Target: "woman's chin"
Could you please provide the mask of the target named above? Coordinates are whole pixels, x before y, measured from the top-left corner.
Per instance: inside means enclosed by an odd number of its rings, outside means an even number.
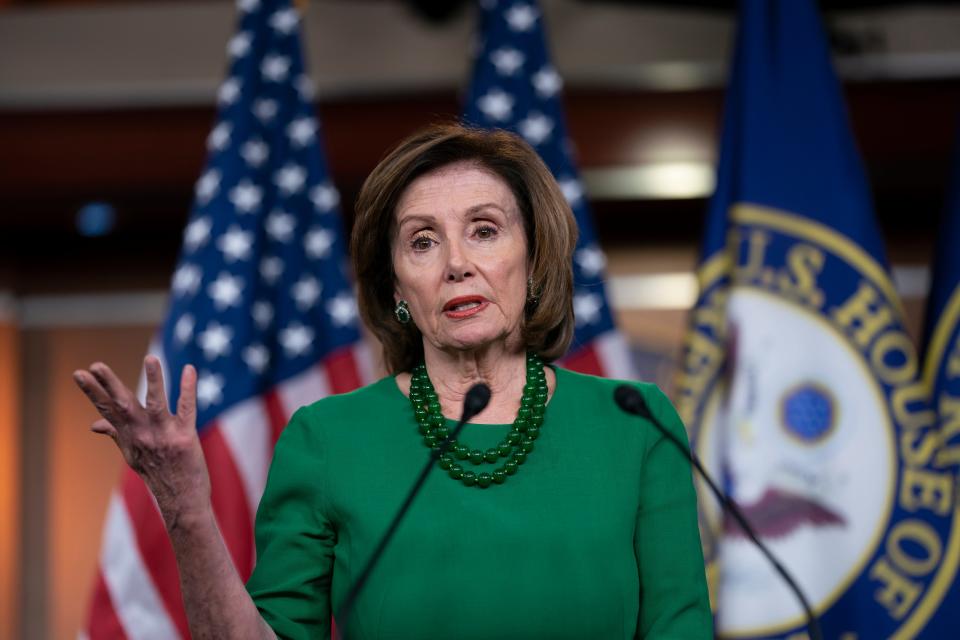
[[[444,350],[451,349],[457,351],[480,351],[495,347],[506,347],[509,341],[507,335],[498,331],[482,330],[478,327],[472,330],[465,327],[461,330],[453,332],[441,341]]]

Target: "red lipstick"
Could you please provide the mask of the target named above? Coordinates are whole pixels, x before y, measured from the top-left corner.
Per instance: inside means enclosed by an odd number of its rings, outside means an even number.
[[[449,300],[443,307],[443,312],[446,317],[453,319],[464,319],[475,315],[484,309],[489,304],[486,298],[479,296],[461,296]]]

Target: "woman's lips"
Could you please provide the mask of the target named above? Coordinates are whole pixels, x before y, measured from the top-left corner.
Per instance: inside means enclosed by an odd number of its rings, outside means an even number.
[[[458,320],[470,317],[479,313],[488,306],[489,302],[484,298],[480,296],[465,296],[452,299],[445,304],[443,308],[444,315],[452,319]]]

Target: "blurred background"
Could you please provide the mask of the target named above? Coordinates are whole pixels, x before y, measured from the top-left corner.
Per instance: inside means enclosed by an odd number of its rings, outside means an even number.
[[[134,386],[143,353],[163,316],[169,283],[215,114],[216,96],[227,65],[225,46],[235,27],[235,5],[227,0],[0,0],[0,638],[73,638],[86,615],[109,493],[119,477],[121,460],[112,443],[87,432],[94,415],[70,378],[71,371],[99,359],[109,363]],[[718,1],[542,0],[555,65],[564,79],[568,125],[607,265],[611,302],[641,375],[669,389],[696,286],[694,275],[707,200],[712,190],[724,87],[734,26],[735,3]],[[945,200],[960,100],[960,4],[834,0],[821,2],[857,141],[865,162],[894,274],[914,336],[919,333],[935,231]],[[304,41],[329,163],[349,229],[353,201],[367,173],[394,143],[428,122],[458,117],[468,76],[475,21],[470,2],[430,0],[312,0],[302,3]]]

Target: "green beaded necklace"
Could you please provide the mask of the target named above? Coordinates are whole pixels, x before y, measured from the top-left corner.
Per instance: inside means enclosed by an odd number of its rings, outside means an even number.
[[[528,353],[526,363],[526,383],[523,389],[520,408],[511,430],[498,446],[482,451],[452,440],[447,451],[440,456],[438,464],[453,480],[458,480],[468,487],[486,488],[494,484],[503,484],[509,475],[514,475],[533,449],[533,443],[539,435],[543,420],[548,391],[542,360],[535,353]],[[428,375],[425,364],[421,363],[413,369],[409,396],[425,445],[432,450],[439,450],[441,445],[450,435],[438,398]],[[506,458],[504,464],[490,471],[479,472],[465,471],[460,462],[467,461],[474,466],[497,463],[501,458]]]

